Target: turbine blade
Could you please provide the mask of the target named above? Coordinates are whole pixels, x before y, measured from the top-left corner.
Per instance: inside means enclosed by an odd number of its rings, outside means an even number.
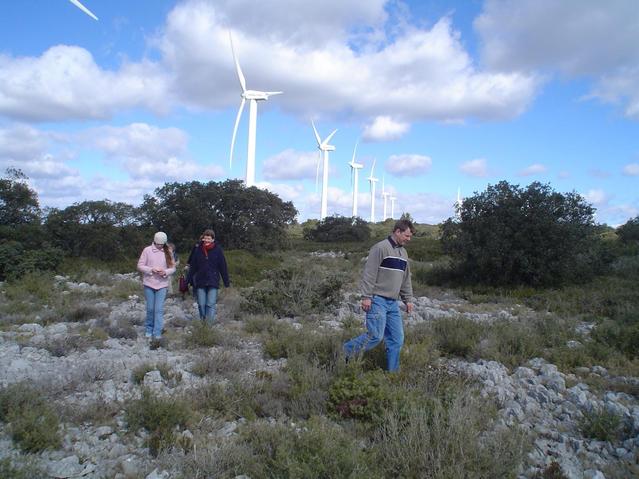
[[[268,96],[278,95],[284,93],[281,91],[276,91],[272,92],[268,91],[270,92],[263,92]]]
[[[318,145],[318,147],[321,147],[322,143],[319,135],[314,124],[313,120],[311,120],[312,125],[314,132]]]
[[[336,129],[324,140],[323,144],[326,145],[328,145],[330,141],[333,136],[338,130]]]
[[[232,37],[230,30],[229,33],[229,37],[233,56],[239,81],[243,92],[247,91],[246,90],[246,82],[240,66],[239,61],[235,53]]]
[[[351,187],[353,187],[354,183],[354,169],[355,168],[351,167]]]
[[[83,12],[97,21],[98,17],[95,15],[88,9],[78,0],[70,0],[70,2],[83,11]]]
[[[354,149],[351,163],[352,163],[354,169],[356,153],[358,144],[359,138],[358,138],[355,145]]]
[[[375,158],[372,166],[371,169],[370,177],[373,178],[374,167],[375,167],[376,162],[376,158]]]
[[[232,167],[232,161],[235,141],[238,127],[241,116],[245,104],[245,100],[243,97],[237,114],[234,128],[232,137],[230,153],[230,167]]]

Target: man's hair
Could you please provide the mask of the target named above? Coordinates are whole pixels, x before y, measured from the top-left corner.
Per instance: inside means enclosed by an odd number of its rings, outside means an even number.
[[[201,234],[200,239],[201,239],[205,236],[209,236],[214,239],[215,239],[215,234],[213,230],[211,229],[207,229]]]
[[[399,229],[403,233],[406,229],[410,229],[411,233],[415,234],[416,231],[414,226],[410,220],[404,219],[399,219],[395,224],[393,228],[393,232]]]

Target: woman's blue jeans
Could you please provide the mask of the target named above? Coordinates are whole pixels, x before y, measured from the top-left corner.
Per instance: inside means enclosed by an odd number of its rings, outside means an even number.
[[[145,332],[146,336],[151,336],[158,339],[162,336],[163,320],[163,308],[167,292],[167,288],[163,288],[156,290],[145,285],[144,289],[144,293],[146,301],[146,313]]]
[[[218,288],[210,287],[206,287],[204,288],[196,288],[196,295],[200,319],[205,320],[209,324],[214,324],[216,313],[216,307],[218,291]]]
[[[371,307],[366,316],[366,322],[367,332],[344,343],[344,350],[347,358],[372,349],[384,340],[386,348],[387,362],[387,370],[393,372],[399,370],[400,351],[404,341],[403,325],[398,300],[374,295],[372,299]]]

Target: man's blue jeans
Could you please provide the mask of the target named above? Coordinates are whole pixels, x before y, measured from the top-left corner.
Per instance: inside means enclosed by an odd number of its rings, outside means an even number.
[[[404,341],[404,336],[402,320],[398,301],[380,296],[373,296],[370,310],[366,313],[366,322],[367,332],[359,336],[348,341],[344,345],[344,350],[347,357],[349,357],[369,350],[378,345],[383,339],[386,345],[387,363],[387,369],[392,372],[397,371],[399,367],[400,351]]]
[[[162,288],[158,290],[145,286],[144,289],[144,293],[146,301],[146,312],[145,333],[147,337],[151,336],[155,338],[160,338],[162,334],[163,322],[163,308],[167,292],[167,288]]]
[[[206,287],[204,288],[196,288],[196,295],[200,319],[205,320],[209,324],[214,324],[216,313],[216,307],[218,291],[218,288],[210,287]]]

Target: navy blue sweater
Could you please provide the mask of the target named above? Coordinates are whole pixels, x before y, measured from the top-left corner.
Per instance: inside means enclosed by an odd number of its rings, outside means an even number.
[[[230,285],[226,261],[222,250],[220,246],[216,244],[214,248],[208,251],[208,256],[203,253],[201,241],[194,246],[188,259],[189,269],[188,275],[190,283],[196,288],[213,287],[219,289],[220,275],[226,288]]]

